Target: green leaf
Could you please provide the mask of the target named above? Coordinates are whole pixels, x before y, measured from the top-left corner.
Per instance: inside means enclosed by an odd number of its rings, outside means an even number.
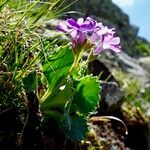
[[[86,132],[88,131],[87,121],[85,117],[84,116],[80,116],[76,114],[76,115],[69,118],[68,117],[69,116],[64,116],[60,123],[60,127],[61,129],[64,133],[67,139],[74,140],[83,140],[85,137],[86,136]],[[69,119],[70,125],[68,123],[68,119]]]
[[[24,88],[26,92],[30,92],[36,89],[37,87],[38,82],[37,84],[38,80],[37,82],[37,75],[35,71],[34,72],[30,72],[24,79],[23,77],[23,82]]]
[[[65,80],[71,67],[74,61],[74,56],[72,51],[68,45],[67,46],[61,47],[58,50],[48,57],[46,61],[42,64],[42,67],[43,73],[47,80],[48,86],[48,90],[46,94],[47,95],[43,100],[42,98],[42,102],[47,96],[51,95],[54,90],[59,88],[63,83],[64,78]]]
[[[43,114],[46,119],[52,118],[56,120],[57,122],[61,122],[60,121],[63,116],[63,114],[57,111],[53,110],[46,110],[46,112],[45,110]]]
[[[98,81],[97,77],[93,77],[88,75],[88,76],[85,77],[80,79],[81,80],[76,81],[75,84],[76,93],[75,93],[73,101],[74,105],[73,107],[77,107],[78,110],[81,114],[88,115],[90,111],[91,112],[95,111],[95,110],[99,105],[100,96],[99,96],[101,89],[101,88]]]
[[[65,88],[61,90],[59,89],[57,93],[53,96],[49,96],[46,100],[41,103],[41,107],[40,107],[42,112],[44,112],[50,109],[56,110],[54,109],[60,109],[64,111],[65,106],[66,102],[70,100],[70,98],[71,100],[73,96],[73,92],[74,92],[72,87],[72,85],[73,87],[72,82],[67,81],[66,84],[61,87],[61,88]]]

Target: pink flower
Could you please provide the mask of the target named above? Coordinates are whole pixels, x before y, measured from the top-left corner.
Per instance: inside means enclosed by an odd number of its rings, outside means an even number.
[[[102,37],[101,44],[98,45],[94,51],[95,54],[99,54],[103,51],[107,49],[111,49],[113,51],[117,53],[121,51],[120,40],[120,38],[119,37],[115,37],[112,33],[112,35],[108,34],[109,35],[105,35]]]
[[[85,18],[85,22],[83,18],[79,18],[76,22],[75,20],[71,18],[66,20],[66,22],[65,23],[61,23],[61,21],[57,27],[58,30],[69,34],[71,37],[72,44],[73,48],[75,48],[79,45],[81,45],[83,44],[85,40],[89,40],[91,45],[96,45],[96,47],[94,51],[94,54],[100,54],[101,51],[108,49],[110,49],[115,52],[121,52],[120,39],[119,37],[115,37],[115,33],[114,28],[110,29],[106,26],[103,26],[101,22],[99,23],[95,20],[90,17]]]

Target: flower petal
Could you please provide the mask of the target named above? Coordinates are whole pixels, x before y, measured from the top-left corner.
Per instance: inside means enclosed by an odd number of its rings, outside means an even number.
[[[69,31],[66,24],[61,22],[57,25],[57,30],[65,32],[69,32]]]
[[[86,35],[82,33],[79,33],[78,38],[78,43],[80,44],[84,42],[86,38]]]
[[[98,38],[99,40],[99,35],[97,33],[93,33],[91,37],[89,39],[91,43],[93,43],[97,42]]]
[[[83,24],[84,20],[83,18],[79,18],[77,21],[77,24],[80,26]]]
[[[66,19],[68,20],[66,21],[68,26],[79,28],[79,26],[75,20],[71,18],[70,19]]]
[[[99,47],[98,45],[94,51],[94,54],[97,55],[101,53],[104,49],[103,49],[102,45],[99,45]]]
[[[70,34],[72,38],[76,38],[77,36],[77,31],[78,30],[74,29],[70,32]]]
[[[120,42],[120,38],[119,37],[115,37],[111,39],[110,43],[114,45],[118,45]]]
[[[117,53],[121,51],[121,46],[117,45],[113,45],[115,46],[110,46],[110,49],[115,52]]]

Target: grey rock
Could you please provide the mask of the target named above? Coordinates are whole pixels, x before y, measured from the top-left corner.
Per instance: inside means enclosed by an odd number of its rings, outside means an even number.
[[[140,81],[144,84],[148,83],[149,81],[150,83],[150,75],[148,69],[147,70],[142,66],[140,64],[138,60],[137,58],[137,60],[133,58],[132,58],[128,55],[122,52],[123,53],[120,53],[116,54],[118,61],[119,62],[122,69],[128,73],[132,74],[138,77]]]
[[[93,74],[95,76],[99,76],[100,80],[107,81],[105,80],[110,81],[117,82],[117,81],[114,76],[113,76],[108,68],[109,67],[105,67],[107,66],[102,62],[97,59],[89,63],[88,68],[89,74]]]
[[[117,105],[116,107],[118,107],[118,105],[121,101],[122,103],[122,101],[124,97],[124,93],[122,89],[120,88],[116,82],[103,82],[105,81],[101,82],[102,90],[101,94],[101,98],[107,103],[108,107],[113,107],[111,106]]]
[[[104,56],[106,56],[101,58],[101,62],[105,64],[112,73],[112,70],[120,70],[120,69],[131,76],[137,79],[143,87],[147,87],[150,83],[150,70],[149,57],[134,58],[123,52],[115,54],[108,51],[103,54]]]
[[[103,115],[105,115],[113,112],[120,109],[121,106],[123,102],[124,95],[124,91],[120,88],[116,82],[103,82],[105,81],[101,82],[102,89],[101,94],[100,109],[98,110],[98,114]]]
[[[142,57],[138,59],[139,62],[141,66],[150,72],[150,56],[146,56],[148,57]]]

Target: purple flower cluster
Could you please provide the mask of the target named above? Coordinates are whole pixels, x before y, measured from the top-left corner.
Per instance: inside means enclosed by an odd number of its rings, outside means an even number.
[[[98,54],[102,51],[106,49],[110,49],[114,51],[115,52],[121,52],[120,39],[119,37],[115,37],[115,32],[113,27],[113,29],[109,29],[107,26],[103,26],[101,22],[99,23],[95,20],[90,17],[88,17],[84,20],[83,18],[79,18],[76,22],[75,20],[71,18],[66,20],[65,23],[60,22],[58,26],[57,27],[58,30],[69,34],[71,36],[72,44],[73,48],[75,48],[79,45],[82,45],[85,41],[86,40],[90,41],[91,46],[92,44],[96,45],[96,48],[94,50],[94,54]]]

